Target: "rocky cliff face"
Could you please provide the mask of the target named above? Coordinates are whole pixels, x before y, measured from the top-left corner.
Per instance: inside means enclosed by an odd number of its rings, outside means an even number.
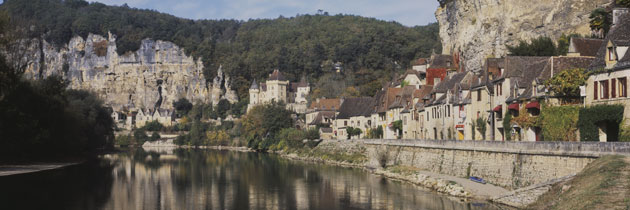
[[[506,55],[507,51],[505,44],[514,45],[520,40],[527,40],[541,36],[548,36],[555,40],[563,34],[577,33],[590,36],[589,19],[590,12],[594,9],[610,3],[612,0],[453,0],[441,8],[436,9],[436,17],[440,26],[439,33],[442,41],[443,53],[448,54],[460,52],[468,70],[476,71],[480,69],[485,58],[491,56],[498,57]]]
[[[85,39],[76,36],[65,46],[58,49],[43,41],[38,44],[33,51],[33,59],[26,72],[27,77],[36,79],[54,75],[60,75],[70,82],[70,88],[89,90],[101,96],[106,103],[116,109],[125,106],[129,106],[137,108],[172,108],[172,103],[180,98],[186,98],[190,100],[216,104],[222,97],[236,103],[237,99],[235,91],[231,90],[228,77],[224,77],[220,71],[213,84],[207,84],[203,74],[203,66],[202,62],[186,55],[183,50],[173,43],[148,39],[143,40],[138,51],[120,55],[116,54],[116,42],[115,35],[109,34],[108,38],[91,34]]]

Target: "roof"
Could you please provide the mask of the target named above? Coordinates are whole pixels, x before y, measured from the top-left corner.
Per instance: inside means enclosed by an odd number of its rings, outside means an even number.
[[[612,27],[604,40],[602,44],[599,48],[596,55],[596,59],[589,68],[591,70],[595,70],[603,68],[606,66],[605,60],[607,48],[607,43],[612,42],[616,46],[630,46],[630,12],[619,16],[619,24]],[[613,69],[625,68],[630,67],[630,56],[627,52],[626,54],[627,55],[620,59]]]
[[[335,117],[335,112],[333,111],[320,111],[322,112],[318,112],[318,113],[314,119],[310,122],[309,121],[309,125],[316,125],[321,123],[323,119],[328,118],[330,119]]]
[[[552,76],[552,71],[554,75],[566,70],[580,68],[584,69],[588,68],[593,61],[595,61],[595,57],[585,57],[581,56],[579,57],[553,57],[549,58],[553,61],[553,63],[549,62],[547,64],[537,78],[538,79],[544,81],[551,78]]]
[[[277,69],[276,69],[269,75],[269,79],[267,79],[271,81],[274,80],[280,80],[282,81],[287,80],[283,74]]]
[[[413,96],[414,98],[418,98],[421,99],[430,94],[433,89],[433,86],[429,85],[424,85],[420,87],[420,89],[415,90]]]
[[[406,86],[402,88],[402,90],[396,96],[393,103],[391,103],[388,107],[388,109],[399,108],[404,108],[408,106],[408,104],[412,102],[414,93],[416,89],[415,86]]]
[[[589,56],[593,57],[597,55],[597,52],[600,46],[604,43],[603,39],[584,38],[576,37],[572,37],[571,40],[570,46],[571,51],[568,53],[579,53],[581,57],[582,56]]]
[[[250,89],[259,89],[259,87],[255,79],[254,79],[250,87]]]
[[[469,73],[467,72],[461,72],[455,74],[450,77],[445,78],[445,80],[441,82],[435,87],[434,92],[442,93],[446,93],[447,90],[452,89],[455,85],[456,84],[460,83],[463,78]]]
[[[515,77],[531,77],[535,78],[535,74],[539,73],[543,68],[549,58],[550,57],[526,56],[509,56],[504,58],[505,59],[504,64],[505,66],[503,75],[496,79]]]
[[[396,95],[398,95],[402,90],[402,88],[385,88],[387,89],[378,92],[374,98],[377,104],[375,104],[376,108],[375,112],[382,113],[387,111],[389,106],[395,101]]]
[[[311,105],[309,108],[309,109],[318,110],[338,110],[341,106],[342,100],[340,99],[320,99],[311,103]]]
[[[372,112],[374,105],[374,99],[369,97],[361,97],[359,98],[349,98],[345,99],[339,110],[339,115],[338,113],[337,119],[349,119],[350,117],[361,116],[370,116]]]
[[[427,59],[425,58],[419,58],[415,60],[413,64],[414,65],[426,65],[427,63]]]
[[[321,127],[320,130],[322,133],[332,133],[333,131],[333,129],[328,127]]]
[[[300,82],[297,83],[297,87],[307,87],[309,86],[308,82],[307,82],[305,77],[302,77],[300,81]]]
[[[452,56],[448,55],[435,55],[433,56],[432,56],[429,68],[452,68],[453,66]]]

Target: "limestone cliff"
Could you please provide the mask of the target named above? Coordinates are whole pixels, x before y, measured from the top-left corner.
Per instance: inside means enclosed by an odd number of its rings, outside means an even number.
[[[563,34],[577,33],[590,36],[589,19],[590,12],[594,9],[610,3],[612,0],[452,0],[443,7],[438,8],[435,14],[440,26],[439,34],[441,38],[444,54],[450,54],[454,52],[460,52],[468,70],[476,71],[480,69],[485,58],[491,56],[497,57],[506,55],[507,50],[505,44],[514,45],[520,40],[527,40],[541,36],[548,36],[555,40]]]
[[[225,98],[233,102],[237,101],[235,92],[231,90],[228,77],[224,77],[220,71],[213,84],[208,84],[204,78],[202,61],[186,55],[183,50],[173,43],[148,39],[142,41],[139,50],[122,55],[118,55],[116,51],[116,40],[115,35],[109,34],[108,38],[91,34],[85,39],[75,36],[66,46],[54,47],[43,40],[33,51],[33,59],[26,72],[27,77],[34,78],[41,78],[53,75],[60,75],[70,83],[70,88],[89,90],[101,96],[106,104],[110,105],[116,109],[125,106],[130,106],[138,108],[172,108],[172,102],[184,97],[190,100],[216,104],[220,98]]]

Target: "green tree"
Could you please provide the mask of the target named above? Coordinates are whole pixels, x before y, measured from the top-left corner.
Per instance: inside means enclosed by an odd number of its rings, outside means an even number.
[[[484,118],[477,118],[475,122],[477,131],[479,131],[482,136],[482,140],[486,140],[486,132],[487,128],[486,119]]]
[[[612,15],[603,8],[596,8],[598,9],[593,10],[590,15],[589,17],[590,21],[589,20],[591,30],[598,31],[602,32],[602,35],[605,37],[609,30],[612,24]]]
[[[242,125],[242,133],[241,137],[248,141],[248,147],[253,149],[266,150],[275,142],[272,142],[279,131],[285,128],[289,128],[293,126],[293,120],[291,116],[293,113],[285,109],[285,105],[281,103],[272,102],[274,103],[255,106],[241,119]]]
[[[558,73],[544,83],[549,89],[553,91],[554,95],[562,97],[566,100],[571,99],[580,98],[580,86],[585,85],[587,77],[587,72],[583,69],[570,69]]]
[[[630,0],[616,0],[615,2],[618,6],[627,7],[625,8],[630,8]]]
[[[558,55],[555,43],[553,42],[551,38],[547,37],[540,37],[532,39],[528,42],[521,40],[517,46],[506,46],[509,52],[509,55],[516,56],[554,56]]]
[[[580,37],[582,36],[578,34],[570,34],[568,35],[562,34],[560,38],[558,39],[557,54],[560,55],[567,55],[569,49],[570,43],[571,38]]]
[[[173,106],[178,116],[183,116],[187,115],[190,110],[192,109],[193,105],[188,99],[184,98],[180,98],[180,99],[174,102],[173,101]]]
[[[231,106],[230,102],[229,101],[225,99],[221,99],[218,103],[216,109],[216,111],[218,115],[221,119],[225,119],[225,118],[230,110]]]

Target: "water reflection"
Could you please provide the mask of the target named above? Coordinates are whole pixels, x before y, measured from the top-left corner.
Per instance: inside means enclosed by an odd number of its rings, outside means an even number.
[[[360,170],[291,161],[267,154],[206,150],[145,151],[137,150],[103,157],[102,161],[50,172],[33,174],[26,176],[0,177],[1,199],[9,202],[9,209],[49,209],[54,206],[63,209],[272,209],[452,209],[493,209],[497,207],[489,204],[481,204],[475,205],[463,202],[458,199],[441,196],[404,183],[393,182],[364,172]]]

